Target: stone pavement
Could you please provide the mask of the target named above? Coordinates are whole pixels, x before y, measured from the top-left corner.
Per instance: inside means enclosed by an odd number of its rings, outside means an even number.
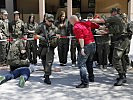
[[[53,72],[52,76],[51,77],[52,84],[50,85],[48,85],[44,84],[43,79],[43,71],[40,70],[33,73],[32,74],[29,80],[28,82],[27,80],[25,87],[23,88],[18,87],[18,80],[20,79],[14,79],[5,83],[1,85],[0,86],[0,100],[60,100],[58,99],[63,100],[132,100],[133,98],[133,71],[129,71],[127,76],[128,82],[124,86],[116,87],[113,86],[114,81],[116,77],[116,71],[112,68],[109,67],[107,71],[103,71],[97,68],[94,68],[95,78],[95,82],[89,84],[89,88],[81,89],[76,89],[75,86],[76,85],[80,83],[79,71],[78,68],[73,68],[71,67],[70,56],[68,58],[68,65],[65,67],[61,67],[62,72]],[[58,57],[59,56],[55,55],[55,60],[53,68],[54,67],[59,67],[58,62]],[[8,71],[2,70],[0,71],[0,75],[2,75],[8,73]],[[36,66],[36,68],[41,69],[42,69],[42,66]]]

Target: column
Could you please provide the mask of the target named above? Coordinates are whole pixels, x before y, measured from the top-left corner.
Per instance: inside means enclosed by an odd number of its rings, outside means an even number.
[[[40,22],[44,20],[43,19],[45,12],[45,0],[39,0],[39,14]]]
[[[133,0],[129,0],[128,5],[128,10],[129,20],[133,21]]]
[[[72,0],[67,0],[67,17],[69,18],[72,14]]]
[[[7,11],[9,15],[8,16],[9,20],[12,20],[13,18],[13,13],[14,9],[13,5],[14,7],[13,0],[5,0],[6,8]]]

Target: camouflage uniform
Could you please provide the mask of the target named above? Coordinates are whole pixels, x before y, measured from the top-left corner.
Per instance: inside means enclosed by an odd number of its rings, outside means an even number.
[[[122,85],[123,82],[125,82],[126,75],[127,69],[127,65],[125,57],[127,54],[126,55],[128,47],[130,42],[129,43],[129,38],[126,36],[128,35],[127,32],[127,23],[124,23],[122,18],[120,14],[116,14],[118,15],[112,16],[106,19],[106,23],[108,24],[109,31],[112,35],[113,33],[112,42],[114,43],[113,58],[113,65],[117,71],[119,75],[118,81],[114,84],[115,86]]]
[[[11,37],[14,39],[19,39],[23,37],[24,35],[24,22],[23,21],[19,19],[20,20],[16,21],[15,20],[11,22],[9,27],[10,29],[9,30],[11,34]]]
[[[27,43],[26,47],[28,55],[28,59],[29,59],[31,63],[36,64],[37,62],[37,41],[35,40],[31,40],[33,41],[27,41]],[[26,23],[25,26],[27,35],[27,38],[33,38],[34,34],[32,33],[28,33],[27,31],[30,30],[30,31],[34,31],[38,25],[37,23],[32,24],[34,23]]]
[[[25,33],[24,28],[24,22],[22,20],[18,19],[17,21],[13,20],[10,24],[9,22],[9,26],[10,38],[16,39],[16,40],[12,42],[11,43],[10,47],[13,47],[11,46],[13,46],[15,42],[16,41],[22,42],[18,44],[23,44],[23,45],[25,49],[25,41],[20,39],[23,38],[25,34],[24,31]],[[17,67],[13,67],[15,66],[10,64],[11,71],[12,70],[14,70],[14,68],[17,69],[15,68]],[[19,14],[19,12],[17,11],[15,11],[14,14]],[[12,51],[11,48],[10,49],[9,51],[11,52]],[[17,66],[20,67],[22,66]],[[9,55],[9,54],[8,53],[8,55]]]
[[[12,71],[20,67],[28,67],[29,65],[29,61],[25,59],[27,59],[27,57],[26,53],[23,53],[20,51],[25,50],[25,46],[23,45],[25,45],[23,41],[23,40],[18,39],[18,40],[12,42],[12,46],[11,44],[10,49],[8,53],[7,60],[7,64],[10,65],[11,71]]]
[[[9,36],[8,24],[8,20],[0,20],[0,30],[1,38],[0,39],[7,39]],[[1,53],[0,58],[0,62],[1,64],[5,64],[6,60],[7,53],[7,49],[8,45],[7,42],[3,41],[5,42],[0,42],[1,46],[0,44],[0,55]]]
[[[41,37],[39,41],[39,50],[40,58],[41,58],[44,69],[45,75],[47,76],[51,75],[51,71],[52,65],[54,58],[54,50],[57,45],[53,46],[55,45],[51,45],[53,44],[49,42],[53,42],[51,41],[54,40],[54,37],[52,37],[56,35],[58,31],[57,27],[53,24],[51,24],[53,25],[49,27],[45,24],[47,23],[42,22],[44,23],[39,24],[39,25],[36,30],[35,33],[41,36]],[[47,19],[49,20],[52,15],[50,14],[48,14]]]

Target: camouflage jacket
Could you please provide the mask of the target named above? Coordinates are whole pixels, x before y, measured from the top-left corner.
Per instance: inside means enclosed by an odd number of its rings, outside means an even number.
[[[111,34],[113,34],[112,41],[116,41],[120,39],[117,39],[122,37],[120,36],[127,34],[127,23],[124,22],[122,17],[120,15],[117,15],[109,17],[105,20],[106,22],[106,26],[108,27],[110,35]]]
[[[7,64],[11,65],[12,66],[23,66],[24,64],[27,65],[28,64],[28,60],[27,62],[26,58],[27,60],[26,53],[22,54],[21,51],[21,50],[25,50],[24,42],[22,40],[18,39],[19,40],[14,41],[10,47],[10,49],[8,53],[7,60]]]
[[[0,20],[0,31],[1,39],[5,39],[9,37],[9,26],[8,28],[9,23],[8,20]]]
[[[19,19],[18,21],[12,21],[9,25],[9,30],[11,34],[11,37],[16,39],[17,38],[22,38],[24,35],[24,22],[23,21]]]
[[[44,24],[46,23],[40,23],[42,24],[38,24],[40,25],[36,28],[35,33],[41,36],[40,41],[39,42],[41,46],[47,46],[45,47],[49,46],[49,42],[54,38],[56,37],[54,37],[57,33],[58,35],[58,29],[53,23],[51,27],[48,27]]]

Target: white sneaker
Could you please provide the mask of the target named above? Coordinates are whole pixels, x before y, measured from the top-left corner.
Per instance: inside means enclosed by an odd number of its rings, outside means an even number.
[[[76,67],[76,64],[72,64],[72,67]]]

